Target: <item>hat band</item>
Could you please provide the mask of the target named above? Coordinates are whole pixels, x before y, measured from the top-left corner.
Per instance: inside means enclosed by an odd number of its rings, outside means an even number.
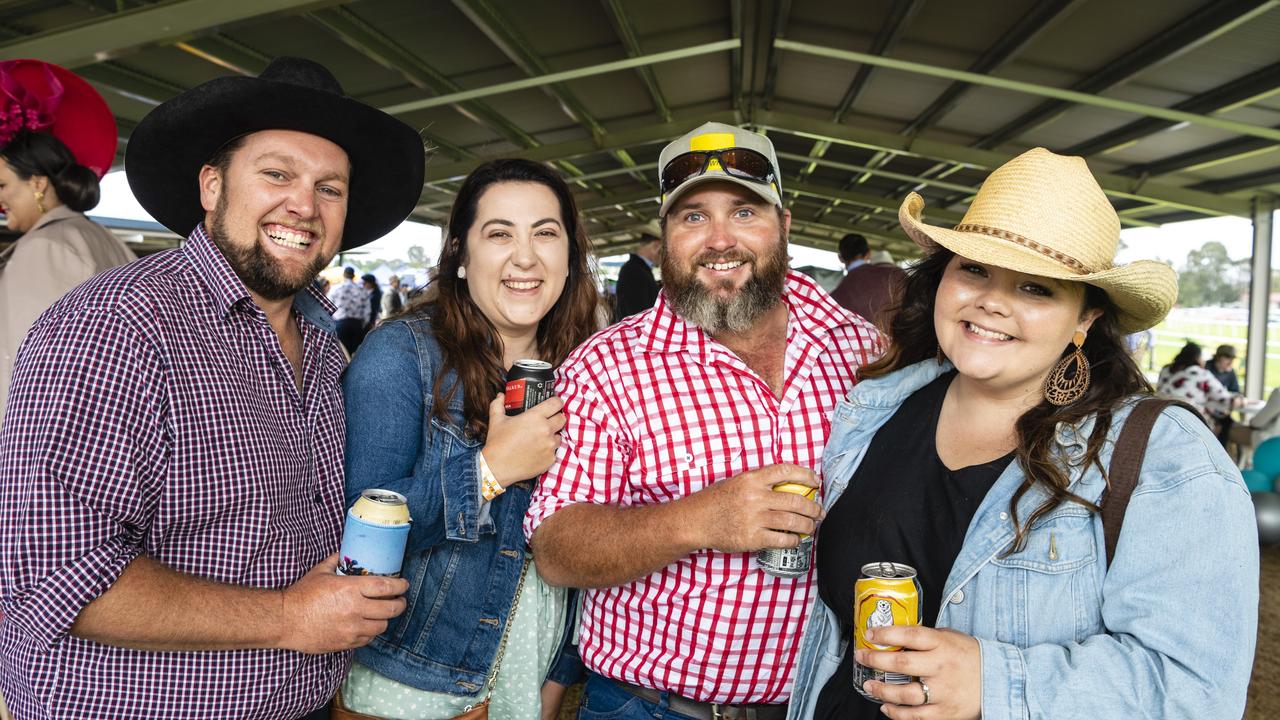
[[[952,228],[958,232],[966,232],[982,234],[1009,241],[1027,248],[1064,264],[1082,274],[1090,274],[1090,270],[1082,263],[1076,259],[1057,250],[1052,249],[1026,237],[1004,230],[987,226],[974,224],[961,224]]]

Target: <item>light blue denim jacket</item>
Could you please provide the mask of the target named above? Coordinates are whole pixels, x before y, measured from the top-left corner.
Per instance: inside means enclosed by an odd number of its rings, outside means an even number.
[[[1239,473],[1208,429],[1183,409],[1167,408],[1154,426],[1138,485],[1129,504],[1112,566],[1107,569],[1101,519],[1079,504],[1065,503],[1034,523],[1022,552],[1002,557],[1015,535],[1008,502],[1025,477],[1017,461],[1010,463],[977,509],[944,588],[937,624],[979,638],[982,667],[982,717],[986,720],[1042,718],[1239,718],[1243,713],[1256,639],[1258,598],[1258,544],[1252,504]],[[929,360],[859,384],[838,405],[824,456],[825,504],[828,508],[839,498],[875,434],[908,396],[951,368]],[[811,718],[819,694],[840,663],[847,645],[835,616],[816,595],[802,640],[789,718]],[[1078,466],[1095,423],[1091,416],[1076,426],[1060,426],[1057,438],[1076,493],[1096,502],[1106,484],[1096,466]],[[1105,468],[1131,403],[1117,409],[1100,458]],[[1019,517],[1026,518],[1046,495],[1035,487],[1019,501]]]

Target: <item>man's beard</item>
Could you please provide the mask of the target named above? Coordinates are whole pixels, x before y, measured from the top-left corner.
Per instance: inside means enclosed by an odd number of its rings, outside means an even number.
[[[211,240],[222,253],[231,267],[247,288],[266,300],[283,300],[291,297],[309,285],[330,260],[319,255],[306,270],[291,278],[280,263],[268,253],[256,236],[248,247],[239,246],[231,242],[225,226],[226,211],[229,203],[226,191],[220,194],[208,229]],[[321,238],[317,236],[313,242],[320,242]]]
[[[787,245],[785,237],[780,235],[778,243],[773,251],[762,257],[738,250],[723,254],[704,251],[692,260],[693,269],[679,265],[670,253],[664,253],[661,267],[665,293],[668,301],[676,314],[713,335],[724,332],[741,333],[750,330],[759,319],[780,301],[784,291],[787,268]],[[727,298],[717,297],[715,291],[721,288],[732,288],[730,281],[717,282],[713,288],[703,284],[696,276],[697,267],[707,262],[731,262],[739,260],[752,264],[752,275],[739,290]]]

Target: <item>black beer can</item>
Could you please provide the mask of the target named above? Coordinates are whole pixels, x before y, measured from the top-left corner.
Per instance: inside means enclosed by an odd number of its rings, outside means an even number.
[[[504,407],[507,416],[514,416],[554,396],[554,373],[550,363],[533,359],[521,359],[514,363],[507,376],[505,388]]]

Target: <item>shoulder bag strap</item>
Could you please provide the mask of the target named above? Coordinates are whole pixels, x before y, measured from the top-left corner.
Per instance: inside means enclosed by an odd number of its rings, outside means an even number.
[[[1185,402],[1164,398],[1148,398],[1138,402],[1126,420],[1117,440],[1108,471],[1108,486],[1100,506],[1100,512],[1103,524],[1107,568],[1111,565],[1129,501],[1137,483],[1152,429],[1156,420],[1166,407],[1173,405],[1181,406],[1203,421],[1199,412]]]

